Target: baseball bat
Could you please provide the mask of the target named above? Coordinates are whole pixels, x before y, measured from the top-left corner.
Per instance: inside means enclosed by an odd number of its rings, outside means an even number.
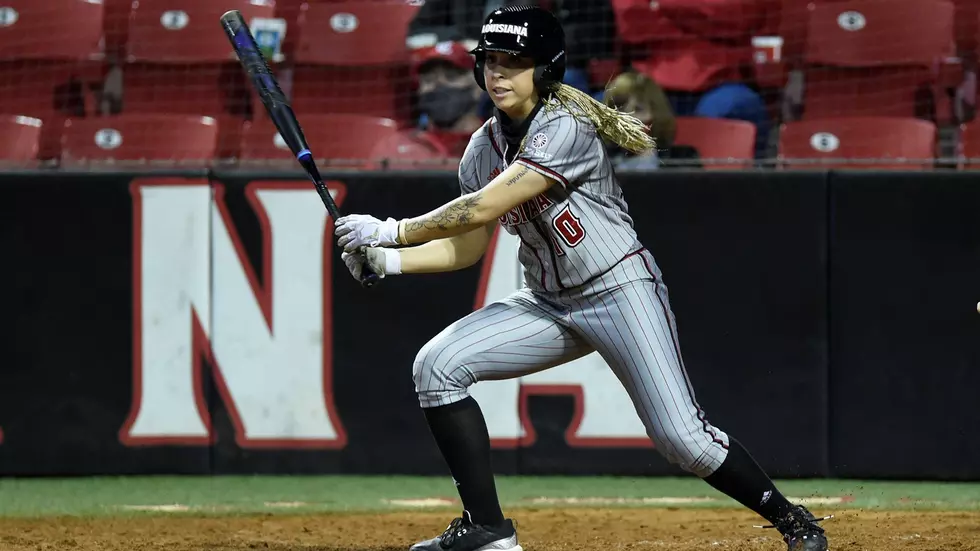
[[[223,14],[220,19],[223,28],[269,115],[283,139],[311,180],[329,214],[336,220],[341,216],[339,209],[322,180],[306,139],[289,102],[281,90],[276,79],[272,73],[240,11],[232,10]],[[361,280],[363,286],[370,287],[377,282],[378,276],[365,264]]]

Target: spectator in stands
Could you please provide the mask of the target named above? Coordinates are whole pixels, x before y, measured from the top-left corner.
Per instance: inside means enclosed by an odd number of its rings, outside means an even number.
[[[621,39],[636,48],[632,60],[633,67],[649,76],[665,90],[677,116],[698,116],[744,120],[757,125],[756,156],[762,158],[766,153],[770,123],[766,106],[761,96],[754,88],[752,37],[765,29],[767,24],[766,11],[770,0],[612,0]]]
[[[660,153],[669,150],[673,144],[676,128],[676,121],[670,103],[663,90],[650,78],[640,72],[630,71],[618,75],[609,85],[603,95],[603,101],[608,105],[622,111],[631,113],[649,128],[649,133],[656,141],[656,148],[647,154],[640,156],[634,156],[613,145],[608,145],[610,155],[617,168],[652,170],[660,167]]]
[[[484,94],[473,77],[474,59],[462,43],[450,41],[444,41],[431,46],[418,49],[413,52],[412,69],[416,79],[420,120],[419,128],[401,132],[393,138],[380,143],[371,156],[378,158],[396,159],[400,158],[451,159],[460,158],[473,132],[479,129],[485,120],[478,114],[478,105]]]

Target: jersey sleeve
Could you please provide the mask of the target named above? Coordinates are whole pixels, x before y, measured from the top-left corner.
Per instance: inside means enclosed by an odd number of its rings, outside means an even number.
[[[529,128],[524,146],[516,160],[531,169],[556,180],[566,188],[571,187],[599,166],[601,155],[601,142],[592,125],[577,119],[566,113],[557,113],[539,123],[535,121]]]
[[[481,180],[479,176],[480,166],[485,160],[481,158],[489,147],[482,135],[485,131],[482,129],[473,134],[461,158],[458,169],[458,176],[461,194],[463,195],[477,191],[481,188]]]

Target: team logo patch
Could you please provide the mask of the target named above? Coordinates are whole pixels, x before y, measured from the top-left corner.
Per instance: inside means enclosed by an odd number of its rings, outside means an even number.
[[[532,137],[530,145],[534,149],[539,150],[543,148],[547,145],[549,140],[547,135],[543,133],[538,133]]]

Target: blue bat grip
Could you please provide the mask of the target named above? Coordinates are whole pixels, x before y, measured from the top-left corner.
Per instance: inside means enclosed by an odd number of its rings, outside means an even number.
[[[297,159],[301,159],[304,157],[311,157],[312,155],[309,149],[304,149],[297,153]]]

